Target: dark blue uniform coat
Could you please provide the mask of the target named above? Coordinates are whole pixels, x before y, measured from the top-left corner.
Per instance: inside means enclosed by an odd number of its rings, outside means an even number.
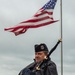
[[[19,74],[20,75],[58,75],[56,65],[53,61],[49,60],[47,63],[43,63],[41,67],[40,66],[40,70],[37,70],[35,69],[36,63],[34,62],[29,65],[22,70],[21,71]],[[28,73],[27,74],[27,72],[28,72]],[[33,72],[33,73],[32,74],[32,72]]]

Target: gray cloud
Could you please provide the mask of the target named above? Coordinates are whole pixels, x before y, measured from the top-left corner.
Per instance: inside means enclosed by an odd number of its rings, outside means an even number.
[[[13,26],[24,20],[28,19],[34,15],[41,6],[44,6],[42,5],[48,1],[46,0],[44,0],[40,2],[37,0],[33,1],[33,0],[15,0],[0,0],[0,60],[1,58],[0,65],[0,74],[3,75],[7,74],[8,75],[14,75],[18,74],[20,70],[33,61],[34,55],[34,46],[37,42],[38,44],[42,42],[46,43],[49,49],[50,50],[55,44],[60,37],[60,7],[60,1],[58,1],[56,7],[54,11],[54,19],[59,20],[59,22],[55,23],[51,25],[34,29],[30,29],[24,34],[16,37],[13,33],[7,32],[4,31],[4,28],[7,27]],[[74,0],[72,1],[68,0],[68,1],[63,0],[63,21],[62,19],[63,25],[63,53],[64,71],[64,75],[75,75],[75,59],[74,61],[75,53],[75,45],[74,47],[75,41],[75,34],[74,36],[75,28],[74,22],[75,18],[75,9],[74,11],[75,3],[74,5],[75,1]],[[61,45],[59,45],[55,52],[51,55],[52,60],[57,64],[59,74],[61,74],[61,66],[60,62],[61,56],[60,58]]]

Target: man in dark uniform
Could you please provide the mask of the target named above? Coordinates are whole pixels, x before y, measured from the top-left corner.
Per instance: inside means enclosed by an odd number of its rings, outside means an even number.
[[[35,57],[34,62],[29,65],[22,70],[21,71],[19,74],[20,75],[58,75],[57,70],[56,64],[52,61],[51,61],[50,57],[47,57],[49,53],[49,51],[46,45],[47,44],[42,43],[38,45],[35,45],[34,49],[35,47]],[[61,41],[56,42],[58,43]]]

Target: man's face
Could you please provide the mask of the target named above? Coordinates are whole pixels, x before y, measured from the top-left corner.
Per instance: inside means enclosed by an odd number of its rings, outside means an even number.
[[[44,57],[46,56],[44,52],[42,51],[38,52],[35,52],[35,61],[38,62],[43,61]]]

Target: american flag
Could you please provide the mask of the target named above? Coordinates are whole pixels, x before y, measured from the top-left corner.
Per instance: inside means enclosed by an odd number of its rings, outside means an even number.
[[[42,8],[37,11],[37,12],[31,19],[21,22],[17,25],[13,27],[3,29],[6,31],[13,32],[17,37],[17,35],[25,33],[29,28],[38,28],[39,27],[48,25],[58,21],[59,20],[54,20],[53,17],[53,10],[56,4],[57,0],[48,0],[50,1],[46,3]]]

